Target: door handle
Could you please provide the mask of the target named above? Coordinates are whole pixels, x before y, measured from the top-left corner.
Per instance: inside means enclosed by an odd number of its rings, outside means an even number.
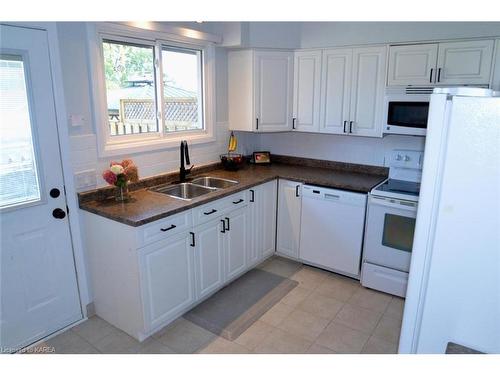
[[[204,215],[210,215],[218,211],[216,209],[212,209],[212,210],[208,212],[204,212]]]
[[[438,72],[437,82],[440,82],[441,68],[440,69],[439,67]]]
[[[57,208],[52,211],[52,216],[57,219],[64,219],[66,215],[66,212],[60,208]]]
[[[226,231],[225,222],[226,221],[222,219],[220,220],[222,223],[222,228],[221,233],[225,233]]]
[[[350,121],[349,124],[349,133],[352,133],[352,126],[354,121]]]
[[[238,204],[244,201],[243,199],[239,199],[238,201],[234,201],[231,203],[235,204]]]
[[[432,83],[432,79],[433,69],[432,67],[430,70],[430,80],[429,78],[430,83]]]
[[[254,190],[250,189],[252,190],[250,190],[251,194],[250,202],[255,202],[255,194]]]
[[[195,247],[195,234],[194,232],[190,232],[191,237],[192,241],[193,242],[189,245],[192,247]]]
[[[347,123],[346,119],[343,123],[343,132],[346,133],[346,127]]]
[[[299,197],[299,191],[300,185],[296,185],[295,191],[296,189],[295,194],[296,195],[294,196]]]
[[[54,188],[50,190],[49,194],[52,198],[56,198],[60,196],[60,190],[56,188]]]
[[[256,130],[258,130],[259,124],[259,120],[260,119],[256,118]]]
[[[176,225],[173,224],[167,228],[160,228],[161,231],[165,232],[173,229],[176,228]]]
[[[225,219],[227,222],[227,226],[226,230],[229,231],[230,231],[230,221],[229,217],[226,217]]]
[[[296,117],[292,118],[292,129],[295,130],[296,129],[295,126],[296,118],[294,118]]]

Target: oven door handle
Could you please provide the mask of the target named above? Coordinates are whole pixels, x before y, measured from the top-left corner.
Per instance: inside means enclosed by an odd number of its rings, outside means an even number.
[[[388,207],[405,210],[415,212],[417,211],[417,206],[418,206],[416,202],[407,201],[396,199],[373,196],[373,194],[370,198],[369,203],[378,205]]]

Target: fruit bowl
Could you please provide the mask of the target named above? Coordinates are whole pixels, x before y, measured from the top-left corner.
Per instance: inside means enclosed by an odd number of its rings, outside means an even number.
[[[244,163],[244,159],[243,155],[235,153],[226,153],[228,154],[224,154],[220,155],[221,162],[225,170],[235,171],[239,169]]]

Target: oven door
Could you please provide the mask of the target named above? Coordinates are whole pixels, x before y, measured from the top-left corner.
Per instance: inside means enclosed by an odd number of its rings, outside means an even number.
[[[384,106],[384,134],[393,134],[414,135],[425,136],[427,127],[428,113],[430,100],[429,95],[408,94],[404,95],[389,95],[385,97]]]
[[[415,202],[369,195],[368,204],[368,211],[363,255],[364,261],[374,264],[406,272],[410,271],[409,270],[415,225],[415,221],[417,209],[417,203]]]

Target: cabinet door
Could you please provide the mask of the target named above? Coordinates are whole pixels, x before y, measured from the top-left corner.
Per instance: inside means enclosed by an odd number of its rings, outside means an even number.
[[[357,48],[353,49],[353,72],[351,88],[351,94],[349,124],[349,133],[355,135],[381,137],[382,133],[383,101],[385,85],[386,59],[386,46],[382,47],[377,47]]]
[[[200,225],[194,229],[195,237],[195,261],[197,298],[200,299],[210,294],[221,286],[224,282],[224,270],[223,266],[224,250],[223,224],[220,219],[216,219],[207,223]]]
[[[226,280],[231,280],[246,270],[246,265],[247,249],[249,244],[248,229],[248,211],[246,207],[244,207],[233,211],[225,217],[226,222],[225,245],[225,255],[226,271],[227,275]]]
[[[301,201],[300,192],[301,184],[296,182],[279,179],[278,204],[277,233],[277,243],[276,247],[277,252],[289,257],[297,259],[298,255],[300,235]]]
[[[293,130],[302,131],[315,132],[319,131],[320,86],[321,78],[321,61],[322,51],[296,51],[294,59],[294,74],[293,125]]]
[[[426,44],[395,46],[391,46],[389,50],[389,63],[387,83],[389,86],[426,85],[432,85],[436,78],[437,74],[436,67],[438,48],[438,44]]]
[[[262,251],[261,226],[262,208],[260,203],[261,191],[261,186],[256,186],[248,190],[248,207],[247,205],[249,224],[249,245],[247,251],[247,265],[250,267],[258,263],[260,259],[260,255]]]
[[[191,247],[191,234],[187,232],[177,236],[156,242],[139,250],[139,260],[141,288],[144,306],[144,312],[146,327],[148,331],[175,317],[195,301],[193,255],[193,247]]]
[[[493,40],[485,40],[483,41],[453,42],[449,43],[440,43],[438,55],[438,74],[436,80],[436,84],[442,85],[447,84],[489,84],[492,60],[493,48],[494,44]]]
[[[288,131],[292,129],[292,105],[293,93],[292,89],[293,75],[293,54],[289,52],[261,51],[255,51],[254,82],[256,122],[256,130],[260,132],[273,131]]]
[[[341,134],[346,133],[346,128],[345,124],[349,121],[349,114],[351,83],[352,55],[352,49],[335,49],[323,51],[321,88],[320,121],[320,132],[327,133]]]
[[[262,242],[260,257],[262,259],[269,257],[275,252],[276,246],[276,224],[277,190],[277,181],[275,180],[260,186],[259,204],[261,207],[261,213],[260,218],[261,226],[260,235]]]

